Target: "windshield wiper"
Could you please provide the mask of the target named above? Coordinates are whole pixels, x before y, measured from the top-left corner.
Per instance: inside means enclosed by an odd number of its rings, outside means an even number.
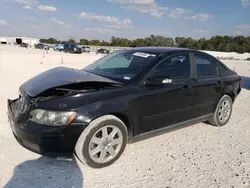
[[[122,86],[126,85],[123,83],[115,83],[109,82],[111,83],[107,82],[108,85],[117,87]]]

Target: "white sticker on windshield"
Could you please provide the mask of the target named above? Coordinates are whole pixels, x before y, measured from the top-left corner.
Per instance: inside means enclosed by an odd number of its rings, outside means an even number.
[[[137,52],[132,55],[137,56],[147,58],[151,56],[153,57],[157,56],[154,54],[150,54],[141,52]]]
[[[124,76],[125,81],[126,80],[130,80],[130,77],[126,76]]]

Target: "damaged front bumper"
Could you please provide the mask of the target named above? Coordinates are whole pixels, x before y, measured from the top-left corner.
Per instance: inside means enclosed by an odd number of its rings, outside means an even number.
[[[73,126],[57,127],[49,126],[38,124],[33,122],[28,119],[27,111],[23,111],[22,104],[19,99],[13,100],[8,100],[7,102],[8,108],[8,112],[7,112],[10,125],[15,138],[18,142],[21,145],[25,148],[36,153],[48,156],[65,156],[72,155],[74,150],[75,145],[80,135],[86,126],[82,125]]]

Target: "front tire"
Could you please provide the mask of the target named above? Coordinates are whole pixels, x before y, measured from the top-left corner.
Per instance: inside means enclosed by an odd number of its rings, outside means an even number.
[[[81,162],[86,165],[93,168],[101,168],[106,167],[114,163],[121,155],[125,149],[127,143],[128,137],[128,133],[127,129],[125,125],[121,120],[116,117],[112,115],[106,115],[96,119],[90,123],[82,133],[79,138],[75,147],[75,151],[76,155]]]
[[[231,97],[227,95],[224,95],[221,99],[217,105],[216,109],[213,115],[209,121],[209,123],[215,126],[223,126],[227,124],[231,117],[233,107],[233,103]]]

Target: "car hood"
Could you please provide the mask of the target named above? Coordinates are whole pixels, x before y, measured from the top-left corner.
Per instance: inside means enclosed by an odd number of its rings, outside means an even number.
[[[34,97],[47,90],[53,88],[64,86],[71,84],[87,82],[104,82],[118,84],[122,84],[118,82],[104,77],[103,77],[93,74],[87,72],[83,70],[74,69],[70,68],[62,67],[58,67],[46,71],[41,73],[22,84],[20,88],[21,92],[27,93],[30,97]]]

